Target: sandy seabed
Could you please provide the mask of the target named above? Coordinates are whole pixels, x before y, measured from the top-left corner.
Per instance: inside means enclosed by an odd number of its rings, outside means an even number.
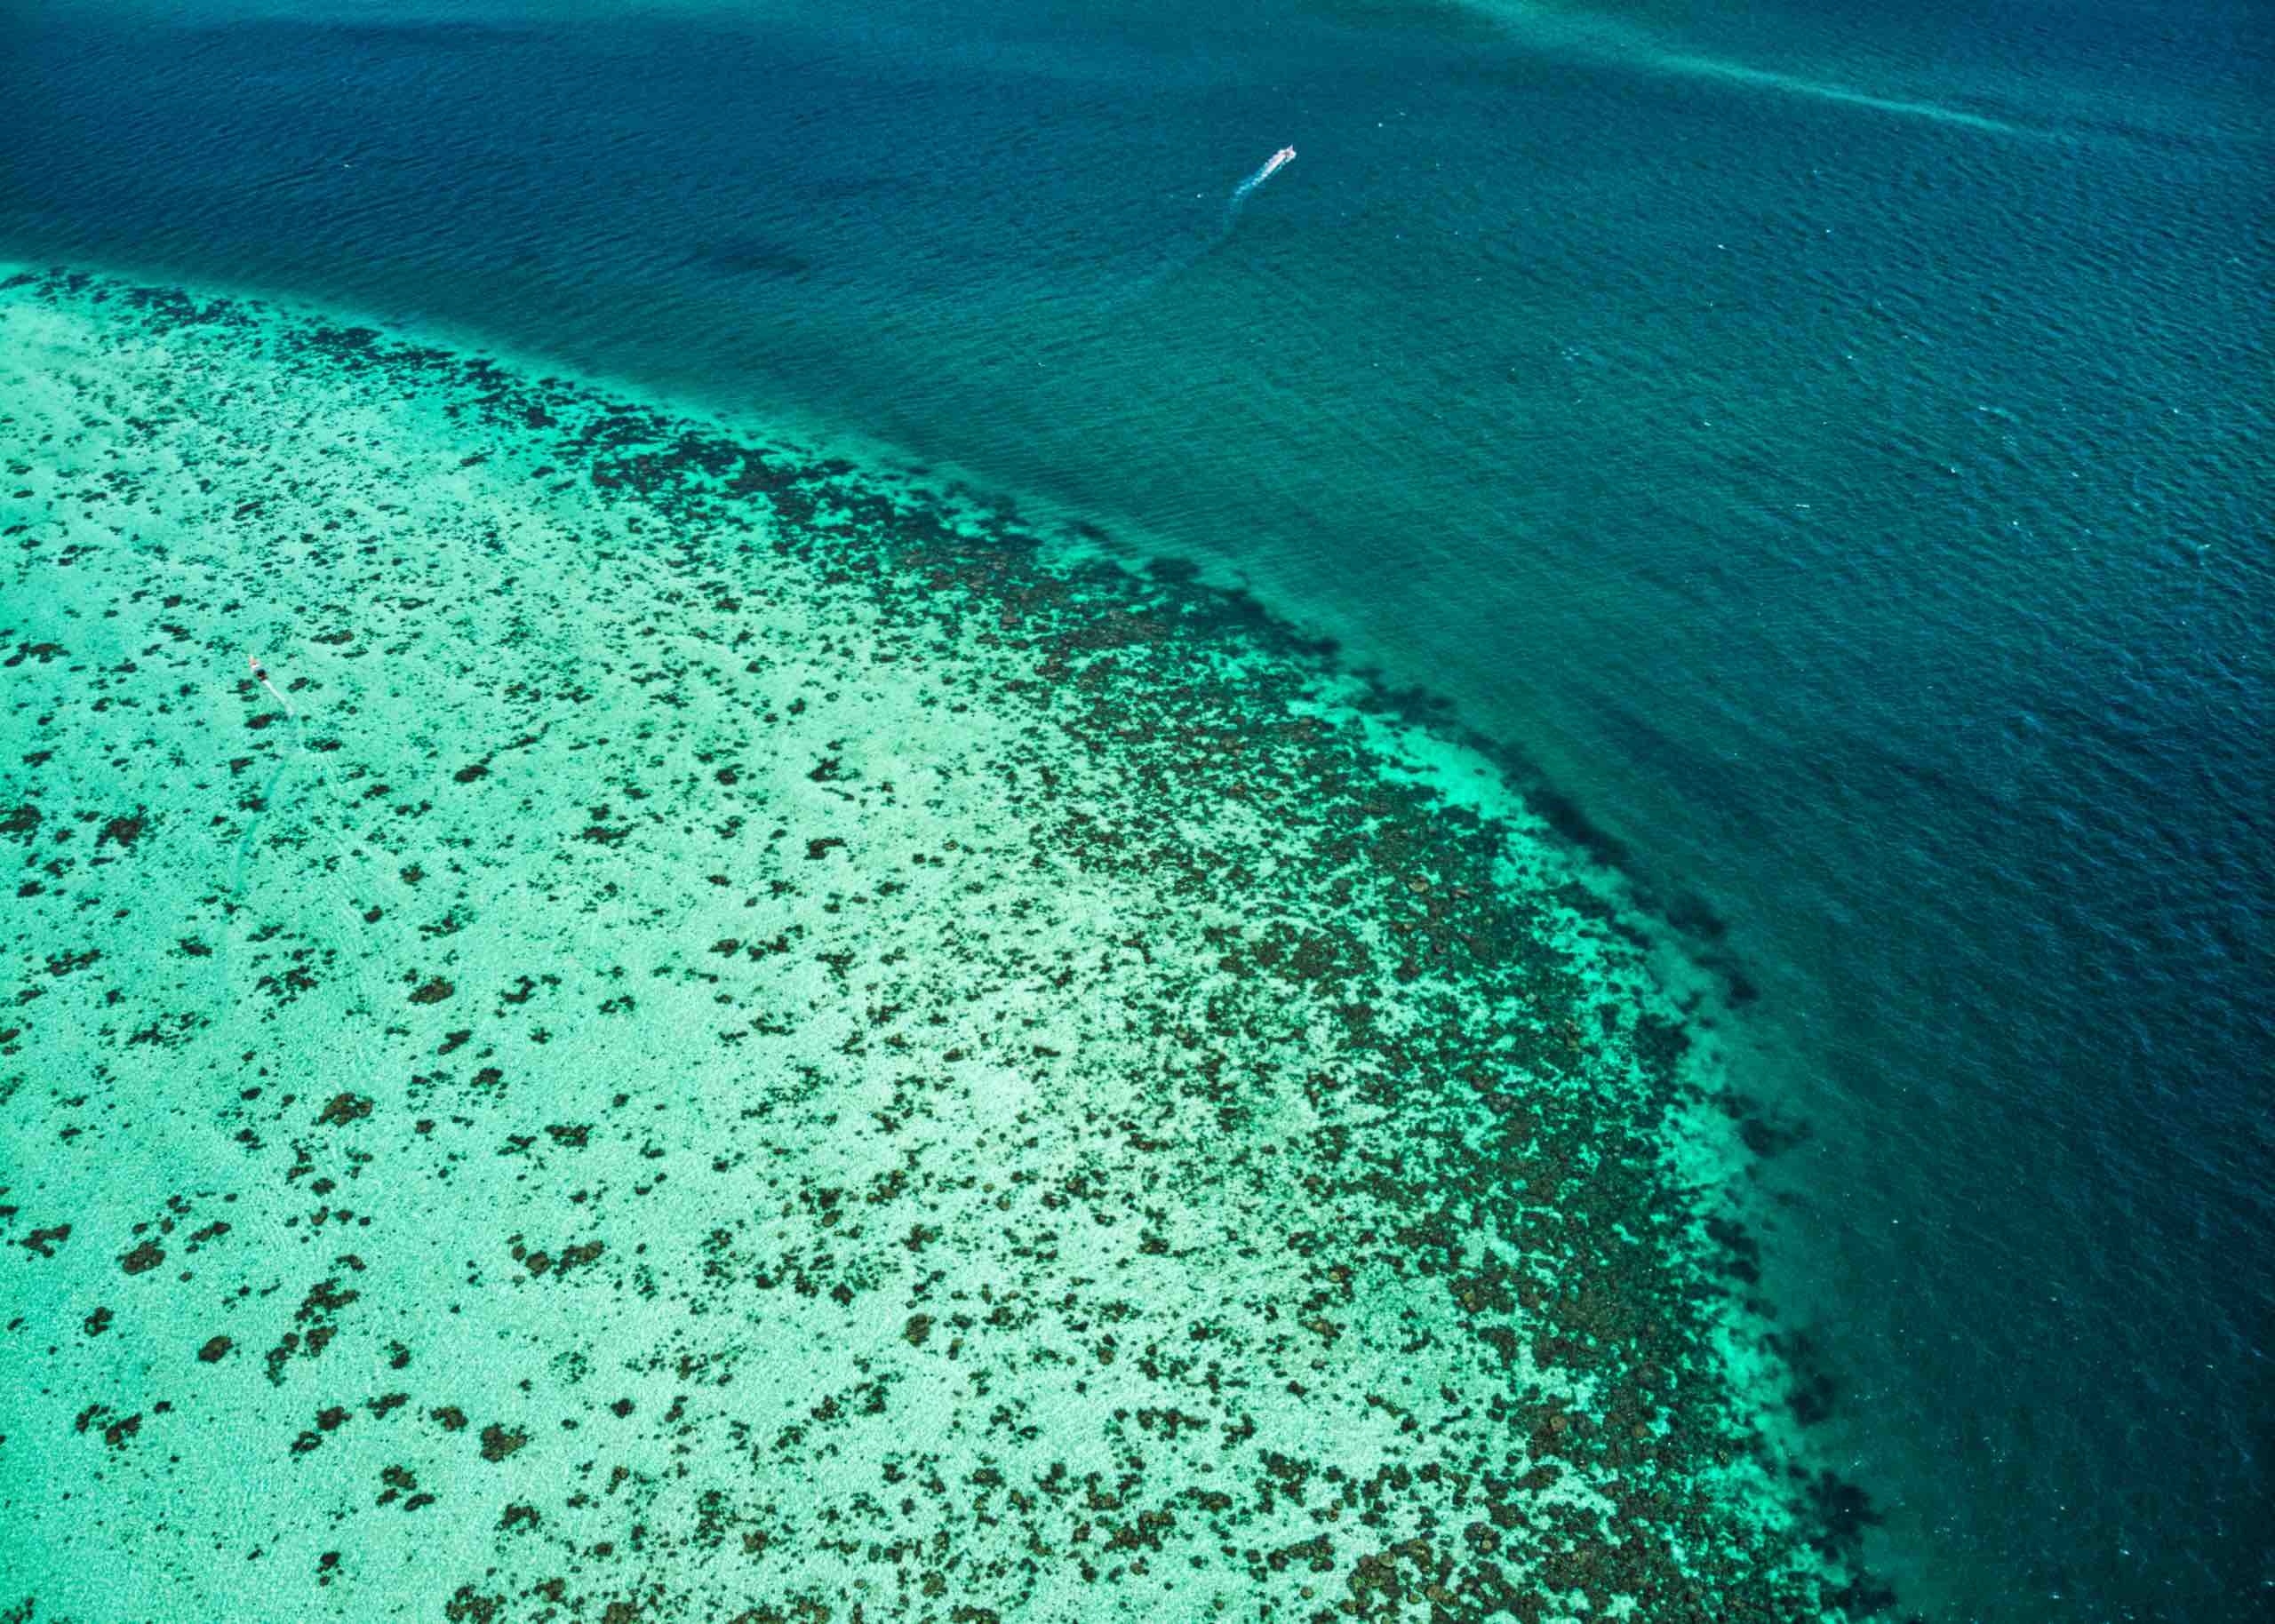
[[[66,273],[20,273],[0,288],[0,850],[12,869],[0,1041],[0,1620],[534,1620],[1794,1619],[1886,1604],[1853,1570],[1854,1493],[1800,1457],[1772,1335],[1743,1299],[1746,1246],[1721,1205],[1744,1163],[1732,1099],[1616,904],[1464,750],[1412,724],[1249,607],[1170,568],[1131,571],[1031,534],[1006,508],[619,395],[312,314]]]

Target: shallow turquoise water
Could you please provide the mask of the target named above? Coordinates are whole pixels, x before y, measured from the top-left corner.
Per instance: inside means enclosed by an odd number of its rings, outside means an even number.
[[[1824,1366],[1820,1429],[1870,1490],[1905,1588],[1983,1616],[2247,1617],[2268,1576],[2245,1533],[2268,1509],[2252,1429],[2264,1414],[2268,856],[2251,824],[2267,800],[2268,31],[2253,7],[1749,8],[1271,7],[1237,16],[1174,5],[1083,25],[1043,8],[903,6],[573,16],[504,7],[115,10],[8,25],[0,250],[287,291],[440,325],[905,457],[1239,580],[1369,666],[1439,696],[1750,992],[1751,1087],[1810,1132],[1765,1172],[1765,1285]],[[1225,231],[1225,191],[1283,141],[1302,154]]]
[[[0,1086],[9,1385],[0,1396],[0,1576],[18,1620],[734,1618],[1092,1620],[1159,1616],[1642,1615],[1686,1620],[1888,1615],[1895,1599],[1860,1564],[1860,1496],[1788,1415],[1785,1330],[1749,1298],[1743,1178],[1769,1122],[1731,1086],[1698,973],[1612,875],[1572,853],[1477,754],[1321,660],[1316,644],[1172,567],[1134,572],[975,506],[794,442],[307,313],[73,273],[0,275],[0,424],[9,434],[9,738],[0,824],[20,872],[9,944],[22,972]]]

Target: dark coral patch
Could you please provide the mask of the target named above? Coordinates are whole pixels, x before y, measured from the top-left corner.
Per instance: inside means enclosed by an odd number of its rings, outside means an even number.
[[[480,1453],[483,1460],[494,1463],[503,1461],[526,1445],[530,1436],[525,1429],[507,1428],[499,1422],[486,1425],[480,1435]]]
[[[343,1091],[332,1098],[315,1119],[319,1126],[343,1126],[371,1115],[373,1109],[373,1103],[370,1097]]]

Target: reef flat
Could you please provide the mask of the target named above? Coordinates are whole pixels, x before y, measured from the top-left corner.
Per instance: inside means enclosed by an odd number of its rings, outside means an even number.
[[[1744,1243],[1721,1214],[1741,1131],[1631,931],[1523,808],[1288,637],[1176,569],[1135,572],[1051,547],[1010,512],[724,425],[320,315],[72,274],[22,272],[0,291],[0,729],[11,992],[0,1022],[1,1608],[12,1620],[858,1620],[1160,1618],[1793,1620],[1885,1604],[1853,1568],[1854,1492],[1799,1461],[1776,1422],[1788,1376],[1741,1297]]]

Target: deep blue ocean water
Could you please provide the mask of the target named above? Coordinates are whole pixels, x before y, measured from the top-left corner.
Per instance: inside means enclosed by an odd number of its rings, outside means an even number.
[[[1768,1164],[1766,1286],[1824,1380],[1820,1437],[1883,1517],[1874,1548],[1909,1602],[1953,1618],[2247,1620],[2275,1608],[2268,1326],[2275,1322],[2271,678],[2275,19],[2248,0],[2008,0],[1894,8],[1799,0],[1744,10],[1656,0],[1610,9],[1400,4],[816,5],[197,4],[0,12],[0,251],[330,300],[876,442],[1233,578],[1499,744],[1577,833],[1621,864],[1740,991],[1743,1080],[1804,1138]],[[1282,143],[1301,155],[1229,217],[1228,188]]]

